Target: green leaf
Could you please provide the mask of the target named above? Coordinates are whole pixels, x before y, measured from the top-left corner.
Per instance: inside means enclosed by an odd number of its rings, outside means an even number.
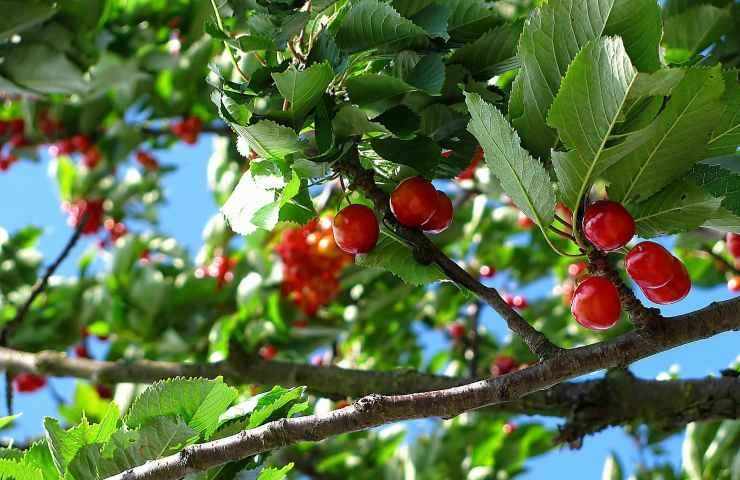
[[[722,207],[721,206],[711,218],[704,222],[703,226],[724,231],[729,231],[740,234],[740,216],[737,215]]]
[[[715,41],[730,27],[730,6],[721,8],[708,4],[701,4],[688,9],[678,14],[667,17],[664,21],[664,28],[665,32],[663,42],[668,49],[667,56],[669,60],[675,63],[681,63],[690,59],[693,55],[698,53]]]
[[[561,79],[578,52],[585,44],[603,34],[614,0],[552,0],[532,13],[526,22],[519,41],[518,52],[522,66],[514,84],[509,104],[509,115],[513,125],[521,136],[524,147],[536,155],[546,158],[556,139],[556,132],[546,124],[547,113],[559,89]]]
[[[432,54],[422,57],[406,78],[406,82],[432,95],[440,95],[445,79],[445,66],[439,54]]]
[[[8,416],[0,417],[0,429],[3,429],[13,424],[16,419],[20,417],[23,413],[19,413],[17,414]]]
[[[0,459],[0,480],[45,480],[41,470],[26,465],[21,462],[9,459]]]
[[[298,387],[287,389],[276,385],[270,392],[260,396],[256,406],[250,415],[247,429],[251,429],[261,425],[267,421],[272,415],[285,407],[299,400],[303,397],[305,391],[305,387]]]
[[[389,133],[387,129],[382,125],[376,122],[369,121],[366,114],[361,110],[353,105],[346,104],[342,106],[333,118],[332,125],[335,135],[339,138],[347,138],[353,136],[360,136],[370,133]]]
[[[34,469],[39,469],[42,473],[44,480],[50,480],[55,478],[58,474],[51,452],[47,444],[46,439],[35,442],[25,453],[22,460],[24,465]]]
[[[670,95],[674,87],[680,83],[684,76],[686,71],[680,68],[668,68],[658,70],[652,73],[638,73],[629,94],[630,99],[637,99],[649,96],[666,96]]]
[[[401,96],[416,89],[402,80],[398,78],[386,75],[369,74],[355,77],[349,78],[346,83],[347,90],[351,101],[361,107],[366,108],[377,114],[381,113],[397,103]]]
[[[294,464],[290,463],[281,468],[267,467],[262,470],[256,480],[283,480],[292,469]]]
[[[557,177],[560,194],[564,202],[575,211],[581,198],[588,192],[594,180],[614,161],[605,152],[607,144],[637,73],[631,64],[621,40],[616,36],[591,42],[584,47],[571,64],[549,112],[548,123],[555,127],[569,151],[564,154],[560,152],[554,153],[552,159]]]
[[[693,182],[704,189],[708,193],[714,197],[722,199],[722,207],[737,215],[740,215],[740,175],[716,165],[697,164],[692,169],[687,176]]]
[[[639,0],[616,0],[610,14],[604,31],[605,35],[621,36],[625,48],[634,67],[641,72],[652,72],[658,70],[661,66],[659,55],[660,42],[663,34],[663,25],[661,15],[661,8],[658,2]]]
[[[432,4],[439,0],[392,0],[392,4],[398,13],[405,17],[409,18],[419,12],[423,10]]]
[[[410,140],[404,140],[392,138],[375,139],[371,140],[371,144],[376,153],[386,160],[399,164],[410,166],[423,175],[430,177],[434,169],[439,163],[441,159],[441,150],[440,146],[430,139],[426,137],[418,136]],[[408,154],[413,151],[413,155]]]
[[[0,39],[6,39],[15,34],[21,32],[42,22],[54,15],[57,11],[57,5],[53,3],[49,2],[25,0],[21,1],[9,0],[5,0],[0,3],[2,8],[3,14],[0,18]]]
[[[189,427],[208,438],[218,427],[218,418],[224,412],[237,396],[236,390],[224,384],[222,379],[211,380],[176,378],[155,383],[149,387],[135,399],[125,419],[125,423],[130,427],[136,428],[159,416],[177,416],[186,422]]]
[[[299,71],[292,65],[284,72],[271,74],[281,95],[289,102],[290,111],[293,116],[294,121],[300,121],[317,105],[326,89],[333,79],[334,73],[328,62],[315,64],[303,71]]]
[[[491,3],[481,0],[441,0],[441,3],[449,9],[450,13],[448,19],[448,31],[452,39],[459,42],[469,42],[476,39],[501,22],[501,17]]]
[[[260,50],[274,50],[277,48],[272,38],[266,36],[255,34],[249,34],[238,37],[236,40],[241,50],[245,52]]]
[[[450,37],[448,33],[448,19],[450,12],[448,8],[443,5],[434,3],[428,6],[410,18],[415,24],[423,28],[428,35],[433,38],[441,38],[447,41]]]
[[[517,42],[521,33],[522,23],[500,25],[473,42],[469,43],[454,51],[450,58],[450,63],[458,63],[463,65],[473,74],[486,74],[494,70],[503,62],[509,61],[516,56]]]
[[[9,78],[13,81],[24,87],[45,93],[82,94],[89,88],[80,69],[63,54],[44,44],[21,44],[13,47],[6,55],[3,67]]]
[[[270,120],[262,120],[250,126],[231,125],[235,132],[247,141],[250,148],[257,152],[263,158],[282,160],[286,156],[301,150],[301,145],[294,130],[276,123]]]
[[[708,140],[719,116],[719,98],[725,88],[721,71],[718,66],[713,68],[696,68],[687,70],[685,76],[674,89],[667,105],[650,125],[629,135],[622,144],[615,147],[616,155],[622,158],[605,173],[610,182],[609,193],[610,199],[627,204],[642,201],[673,181],[687,173],[695,163],[706,156]]]
[[[425,30],[399,14],[391,5],[375,0],[361,0],[352,5],[340,24],[336,37],[337,44],[342,48],[349,51],[357,51],[375,48],[386,48],[384,49],[421,46],[427,42],[427,36]]]
[[[712,197],[696,185],[688,181],[679,180],[671,184],[642,203],[630,206],[630,212],[635,220],[638,235],[643,238],[649,238],[664,234],[672,234],[691,230],[701,225],[715,214],[720,206],[721,199]]]
[[[389,271],[408,284],[419,285],[427,285],[446,278],[441,270],[435,265],[423,265],[416,261],[408,247],[393,238],[383,235],[370,253],[355,256],[355,263],[361,266]]]
[[[476,137],[484,151],[486,162],[491,170],[501,182],[503,189],[526,215],[542,227],[547,227],[554,219],[555,196],[549,175],[543,165],[526,152],[520,145],[519,137],[497,108],[485,102],[476,94],[466,93],[466,102],[472,118],[467,129]]]
[[[738,78],[738,70],[724,71],[725,91],[721,99],[721,114],[719,120],[712,133],[709,143],[709,154],[712,156],[726,155],[735,153],[740,142],[740,82]]]

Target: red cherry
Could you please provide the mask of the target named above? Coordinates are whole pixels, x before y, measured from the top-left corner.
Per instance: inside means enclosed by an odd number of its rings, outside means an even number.
[[[75,346],[74,351],[76,357],[81,358],[90,358],[89,352],[85,345],[83,344],[79,344]]]
[[[103,199],[81,199],[69,204],[62,205],[69,214],[68,223],[75,228],[79,225],[86,213],[87,219],[82,229],[82,233],[86,235],[95,234],[100,228],[103,222],[102,218],[103,214]]]
[[[5,136],[8,131],[10,126],[10,122],[6,120],[0,120],[0,136]]]
[[[620,319],[621,307],[616,287],[606,278],[599,276],[590,276],[583,280],[576,288],[571,306],[571,311],[578,323],[587,328],[601,330],[610,328]]]
[[[435,212],[431,218],[421,226],[425,232],[435,234],[440,233],[448,228],[452,221],[453,217],[453,206],[451,201],[447,195],[440,191],[437,191],[437,203]]]
[[[30,145],[29,140],[25,137],[23,133],[19,133],[11,136],[8,143],[12,149],[24,147]]]
[[[9,130],[11,134],[19,135],[24,133],[25,129],[25,123],[24,119],[20,118],[14,118],[9,121]]]
[[[477,146],[472,157],[471,162],[467,168],[460,173],[457,177],[458,180],[468,180],[473,178],[476,170],[478,166],[482,160],[484,156],[483,149],[479,146]]]
[[[340,249],[349,254],[357,254],[366,253],[372,250],[376,245],[379,235],[379,228],[377,219],[374,213],[369,207],[358,204],[354,204],[346,207],[337,213],[333,221],[333,233],[336,243]]]
[[[100,162],[102,157],[100,150],[95,146],[90,147],[90,148],[83,152],[83,163],[89,170],[95,169]]]
[[[587,264],[584,262],[576,262],[568,266],[568,274],[573,277],[577,277],[583,273],[587,270]]]
[[[535,224],[533,220],[532,220],[522,212],[520,211],[518,214],[517,221],[517,225],[521,228],[527,230],[532,228]]]
[[[674,258],[670,252],[660,245],[654,242],[649,241],[645,241],[640,243],[630,250],[625,259],[626,269],[631,278],[643,288],[657,288],[667,284],[674,277]]]
[[[272,360],[278,353],[278,348],[273,345],[269,344],[264,346],[259,349],[259,356],[265,360]]]
[[[594,246],[603,251],[617,250],[627,244],[635,234],[635,225],[633,217],[621,204],[612,201],[602,200],[591,204],[585,211],[583,222],[583,230],[586,237]]]
[[[89,137],[83,134],[78,134],[70,138],[69,141],[75,150],[82,152],[86,151],[92,147],[92,142]]]
[[[432,218],[436,210],[438,202],[437,191],[430,181],[418,176],[408,178],[401,182],[392,193],[390,199],[390,206],[393,213],[396,218],[402,225],[413,228],[421,226]]]
[[[118,222],[112,218],[107,218],[104,223],[104,228],[108,231],[113,242],[126,235],[128,232],[126,225],[121,222]]]
[[[155,157],[149,153],[140,149],[136,154],[136,159],[138,163],[148,171],[156,171],[159,169],[159,165]]]
[[[447,326],[447,332],[453,339],[457,340],[462,338],[465,336],[466,332],[465,326],[459,322],[455,322]]]
[[[521,309],[519,310],[524,309],[528,307],[528,303],[525,297],[520,295],[515,295],[512,299],[511,303],[514,308]]]
[[[109,386],[101,384],[96,384],[95,389],[101,399],[112,399],[113,397],[113,392],[111,388]]]
[[[47,382],[46,377],[26,372],[21,372],[13,378],[13,385],[16,390],[21,393],[32,393],[44,387]]]
[[[727,284],[728,288],[731,292],[736,292],[740,291],[740,276],[734,276],[729,280]]]
[[[726,241],[727,247],[729,251],[734,258],[740,258],[740,235],[732,232],[728,232],[726,236]]]
[[[517,427],[513,422],[507,422],[502,427],[504,434],[509,435],[516,431]]]
[[[572,210],[566,205],[562,202],[557,202],[556,204],[555,211],[558,216],[570,225],[571,225],[572,221],[573,214]]]
[[[479,268],[479,273],[482,278],[491,278],[495,275],[496,271],[497,270],[493,267],[488,265],[484,265]]]
[[[648,288],[642,287],[642,290],[648,299],[654,303],[663,305],[677,302],[685,298],[688,294],[691,288],[691,280],[685,265],[677,258],[673,257],[673,263],[672,270],[673,278],[666,284],[657,288]]]
[[[498,355],[495,359],[491,367],[491,372],[492,376],[504,375],[514,370],[518,367],[518,363],[513,357],[506,355]]]
[[[70,139],[62,139],[55,143],[51,149],[50,147],[50,153],[54,156],[64,155],[68,155],[75,151],[75,147]]]

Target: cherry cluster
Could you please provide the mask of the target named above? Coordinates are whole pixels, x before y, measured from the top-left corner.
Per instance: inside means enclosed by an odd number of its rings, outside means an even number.
[[[0,136],[8,147],[7,151],[3,146],[0,146],[0,171],[6,171],[17,161],[17,157],[13,154],[13,150],[24,146],[28,144],[27,140],[24,133],[25,129],[25,121],[21,118],[14,118],[6,120],[0,120]]]
[[[691,280],[683,263],[660,245],[654,242],[644,241],[633,247],[625,257],[626,271],[650,301],[659,304],[670,304],[685,298],[691,287]],[[580,282],[573,293],[571,310],[577,322],[585,327],[598,330],[611,328],[618,321],[621,314],[621,307],[617,287],[605,276],[587,275]],[[608,252],[624,248],[635,234],[635,222],[627,210],[617,202],[602,200],[588,206],[584,214],[582,229],[588,241],[601,251]],[[573,272],[577,277],[585,269],[580,265],[576,265]]]
[[[67,155],[78,153],[82,154],[82,162],[84,166],[91,170],[96,168],[100,163],[102,156],[100,149],[94,145],[92,141],[87,135],[82,134],[78,134],[67,138],[61,139],[49,147],[49,151],[52,156]]]
[[[220,289],[225,285],[233,280],[234,276],[233,270],[237,263],[238,262],[234,259],[222,254],[218,254],[213,259],[210,264],[199,267],[195,270],[195,274],[196,278],[204,278],[206,277],[215,278],[217,282],[217,288]]]
[[[176,122],[173,122],[170,126],[170,131],[184,142],[190,145],[195,144],[202,129],[202,123],[201,119],[195,116],[190,116]]]
[[[338,247],[338,243],[335,239],[337,219],[332,222],[329,217],[311,220],[304,226],[285,230],[276,249],[283,263],[282,293],[308,316],[315,316],[320,307],[328,304],[340,291],[339,276],[343,268],[352,262],[352,257]],[[377,225],[374,214],[370,210],[376,229]],[[353,205],[342,210],[346,213],[347,209],[361,205]]]

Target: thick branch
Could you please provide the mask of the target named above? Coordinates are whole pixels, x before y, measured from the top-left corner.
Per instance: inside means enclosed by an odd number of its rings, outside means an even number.
[[[496,289],[485,286],[447,256],[427,237],[419,230],[407,228],[399,224],[390,212],[388,195],[375,184],[373,172],[362,167],[356,159],[349,159],[336,164],[334,169],[352,180],[352,187],[362,191],[373,203],[383,219],[396,233],[413,247],[415,256],[419,261],[437,264],[446,276],[460,286],[465,287],[490,306],[506,321],[508,328],[521,337],[533,353],[541,359],[558,353],[560,349],[549,341],[546,336],[533,327],[503,300]]]
[[[466,411],[518,399],[566,380],[602,369],[625,366],[635,361],[689,342],[709,337],[722,332],[740,329],[740,297],[729,301],[713,304],[701,310],[682,316],[657,320],[665,325],[648,338],[638,331],[630,332],[609,341],[573,349],[542,361],[528,368],[502,376],[444,390],[393,396],[370,395],[359,400],[349,407],[327,413],[280,420],[218,440],[187,447],[178,453],[126,471],[110,478],[110,480],[178,479],[189,473],[203,470],[232,461],[301,441],[316,441],[339,434],[362,430],[397,421],[429,417],[449,418]]]

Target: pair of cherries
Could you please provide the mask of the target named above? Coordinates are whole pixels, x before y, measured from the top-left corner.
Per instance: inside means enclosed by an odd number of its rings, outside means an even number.
[[[424,232],[436,234],[446,230],[453,220],[453,206],[451,200],[443,192],[436,190],[432,183],[421,177],[417,176],[405,179],[395,188],[390,197],[390,207],[393,214],[400,224],[410,228],[421,228]],[[351,254],[367,253],[373,249],[377,242],[379,234],[379,225],[374,212],[369,207],[354,203],[338,212],[333,221],[333,232],[336,243],[344,251]]]
[[[631,278],[635,281],[649,300],[658,304],[667,304],[674,303],[686,297],[691,289],[691,281],[686,268],[680,260],[675,257],[663,247],[655,242],[646,241],[640,243],[630,250],[625,259],[626,269]],[[571,305],[571,311],[578,322],[585,327],[598,330],[607,329],[616,324],[621,314],[621,306],[616,286],[606,278],[601,276],[588,276],[576,287]],[[587,239],[598,249],[604,251],[612,251],[624,247],[636,233],[634,220],[627,210],[619,203],[610,201],[598,201],[588,207],[585,212],[583,222],[583,232]]]

